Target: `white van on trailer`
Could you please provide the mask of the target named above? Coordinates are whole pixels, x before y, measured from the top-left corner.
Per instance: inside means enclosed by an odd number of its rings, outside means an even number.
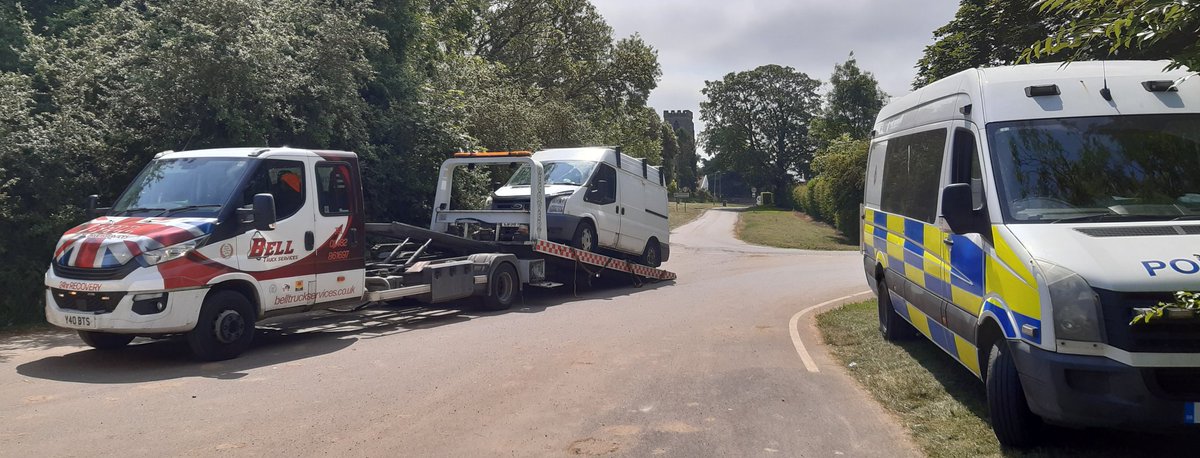
[[[889,341],[921,332],[985,382],[992,426],[1001,444],[1023,446],[1036,442],[1042,421],[1071,425],[1166,429],[1200,424],[1200,320],[1193,314],[1172,314],[1145,324],[1130,324],[1134,316],[1181,291],[1200,291],[1200,256],[1194,247],[1200,234],[1200,84],[1189,70],[1164,71],[1167,63],[1124,61],[1026,65],[968,70],[935,82],[887,105],[877,117],[866,174],[861,245],[866,278],[879,297],[880,330]]]
[[[479,163],[527,165],[534,180],[533,195],[542,196],[543,166],[525,154],[457,157],[444,162],[437,190],[433,223],[429,230],[397,223],[366,223],[358,157],[350,152],[282,148],[237,148],[160,153],[145,168],[110,209],[95,209],[96,196],[89,197],[89,209],[104,214],[67,231],[60,239],[45,276],[47,320],[53,325],[76,330],[85,343],[102,350],[125,347],[135,336],[184,336],[198,358],[213,360],[236,357],[252,343],[255,323],[269,317],[337,307],[351,309],[404,297],[436,304],[478,297],[486,309],[501,310],[510,307],[525,285],[548,287],[559,285],[545,280],[548,269],[582,263],[642,279],[669,280],[675,277],[669,272],[585,252],[546,240],[546,207],[536,206],[523,210],[456,212],[448,208],[454,168]],[[501,228],[523,235],[503,243],[459,237],[468,224],[498,233]],[[368,247],[366,234],[398,240]]]
[[[549,239],[589,251],[603,250],[636,256],[641,264],[656,267],[670,257],[667,189],[664,176],[658,168],[620,152],[620,148],[586,147],[541,150],[532,156],[545,167],[545,190]],[[529,166],[524,166],[515,172],[508,183],[493,193],[490,207],[495,210],[523,209],[530,205],[530,181]]]

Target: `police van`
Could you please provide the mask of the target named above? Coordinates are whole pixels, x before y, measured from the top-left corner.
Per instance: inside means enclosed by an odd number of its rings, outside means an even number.
[[[880,330],[887,341],[922,334],[985,382],[992,427],[1002,445],[1025,446],[1035,443],[1044,423],[1099,427],[1168,429],[1200,423],[1200,321],[1191,313],[1173,314],[1145,323],[1130,324],[1139,312],[1172,299],[1175,291],[1200,291],[1200,82],[1186,69],[1167,71],[1168,62],[1123,61],[1038,64],[966,70],[933,83],[886,105],[877,117],[869,154],[862,214],[862,250],[867,281],[878,295]]]

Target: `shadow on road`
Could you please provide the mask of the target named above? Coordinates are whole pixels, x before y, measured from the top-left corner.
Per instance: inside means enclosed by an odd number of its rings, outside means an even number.
[[[1035,449],[1023,451],[1006,450],[1004,455],[1015,457],[1038,456],[1071,456],[1090,457],[1113,456],[1178,456],[1181,450],[1196,450],[1200,445],[1200,439],[1194,433],[1180,434],[1116,431],[1093,428],[1074,429],[1047,425],[1043,433],[1043,445]],[[948,356],[932,342],[922,337],[908,341],[898,342],[899,346],[932,374],[949,394],[963,404],[973,414],[985,422],[989,421],[985,387],[981,381]]]
[[[523,298],[509,310],[496,312],[484,311],[466,304],[420,306],[404,301],[371,307],[350,313],[318,312],[276,318],[259,324],[252,348],[238,358],[227,361],[203,363],[191,359],[186,343],[180,338],[155,340],[139,338],[131,345],[119,351],[83,350],[61,356],[52,356],[18,365],[15,371],[24,376],[58,381],[109,384],[136,383],[188,377],[201,377],[231,380],[244,377],[248,370],[292,362],[344,350],[360,339],[369,339],[449,325],[492,316],[515,313],[538,313],[550,307],[586,300],[611,300],[670,284],[665,282],[647,284],[640,288],[633,288],[615,278],[600,278],[591,286],[581,285],[576,296],[571,285],[549,290],[529,288]],[[0,344],[0,363],[18,352],[81,344],[74,333],[56,330],[15,337]]]

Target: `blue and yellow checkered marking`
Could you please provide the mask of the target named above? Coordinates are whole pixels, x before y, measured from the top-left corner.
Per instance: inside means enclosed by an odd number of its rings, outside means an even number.
[[[964,338],[954,333],[936,320],[928,316],[893,292],[889,291],[889,295],[898,314],[911,324],[940,348],[978,376],[980,375],[980,369],[977,348]]]
[[[938,296],[977,316],[989,308],[999,320],[1008,338],[1024,338],[1040,344],[1040,332],[1034,337],[1019,335],[1020,327],[1026,323],[1040,328],[1040,306],[1035,279],[1032,274],[1019,260],[1010,242],[997,229],[993,229],[994,255],[987,252],[968,237],[961,235],[946,235],[934,225],[873,209],[864,209],[863,245],[872,247],[872,251],[887,254],[889,268]],[[1003,300],[1003,307],[990,302],[986,305],[983,298],[988,296],[999,297]],[[945,348],[953,342],[944,336],[939,344]],[[944,243],[946,236],[952,244]],[[919,320],[913,324],[921,327]]]
[[[1186,402],[1184,407],[1184,423],[1189,424],[1200,424],[1200,419],[1197,414],[1200,409],[1200,403],[1194,402]]]

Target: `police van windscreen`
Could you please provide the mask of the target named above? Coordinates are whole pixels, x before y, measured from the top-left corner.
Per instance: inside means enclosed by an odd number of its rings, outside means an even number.
[[[1173,114],[1169,115],[1133,115],[1034,120],[991,123],[987,128],[988,139],[998,177],[1000,201],[1007,221],[1032,223],[1063,222],[1144,221],[1183,219],[1200,219],[1200,114]]]
[[[116,202],[109,214],[113,216],[167,216],[216,217],[223,205],[227,202],[247,171],[251,169],[250,158],[178,158],[156,160],[147,165]]]
[[[556,161],[543,163],[547,185],[559,184],[583,186],[597,164],[592,161]],[[508,186],[530,186],[530,169],[528,165],[523,165],[512,177],[508,182]]]

